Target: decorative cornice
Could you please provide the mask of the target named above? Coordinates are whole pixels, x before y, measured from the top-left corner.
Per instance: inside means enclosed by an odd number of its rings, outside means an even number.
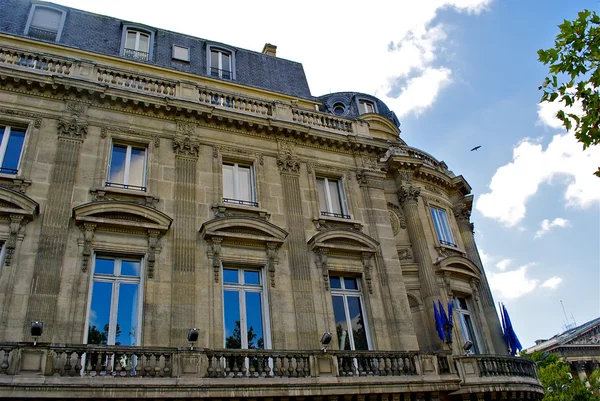
[[[173,149],[177,157],[181,157],[197,159],[199,155],[200,146],[198,142],[191,141],[189,136],[184,137],[186,138],[180,139],[173,139]]]

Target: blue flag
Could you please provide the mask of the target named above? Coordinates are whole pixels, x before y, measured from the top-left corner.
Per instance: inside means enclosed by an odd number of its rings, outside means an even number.
[[[509,353],[515,357],[517,350],[522,350],[522,346],[515,333],[509,316],[506,307],[502,303],[502,317],[504,332],[504,337]]]
[[[442,341],[445,339],[444,332],[441,319],[440,313],[439,313],[435,303],[433,300],[433,303],[434,313],[436,330],[438,333],[438,335]]]
[[[449,321],[444,308],[440,300],[438,300],[438,308],[439,306],[441,320],[442,326],[443,327],[449,324]]]
[[[448,301],[448,317],[449,323],[452,327],[453,325],[453,314],[452,305],[452,301]]]

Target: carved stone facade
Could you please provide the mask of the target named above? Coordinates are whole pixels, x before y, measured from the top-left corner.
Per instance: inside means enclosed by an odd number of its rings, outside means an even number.
[[[26,136],[18,169],[0,178],[0,398],[132,398],[321,401],[446,401],[466,399],[539,398],[540,387],[530,365],[516,361],[494,377],[485,368],[506,362],[497,316],[489,314],[493,301],[470,229],[470,186],[447,170],[447,166],[401,140],[397,117],[379,99],[367,95],[379,112],[341,117],[322,109],[333,100],[347,101],[345,92],[312,98],[302,68],[269,54],[269,65],[284,79],[296,80],[303,93],[292,93],[269,80],[260,90],[240,72],[234,80],[160,67],[151,59],[142,63],[121,54],[86,52],[85,44],[42,42],[18,32],[0,32],[0,122],[23,130]],[[463,357],[462,345],[468,336],[455,324],[452,345],[437,338],[432,303],[464,298],[470,307],[483,355]],[[166,55],[171,50],[170,34],[152,36],[154,46]],[[33,345],[30,324],[43,321],[43,332]],[[30,15],[29,2],[13,2],[20,7],[14,18]],[[435,231],[442,215],[451,241]],[[211,47],[211,42],[185,36],[185,41],[198,41],[195,49]],[[63,36],[65,41],[92,34],[82,30]],[[218,47],[232,56],[246,50]],[[319,343],[324,333],[332,335],[330,344]],[[268,56],[252,53],[251,60]],[[597,341],[597,332],[585,338]],[[81,12],[82,18],[98,18]],[[236,68],[252,68],[241,62]]]

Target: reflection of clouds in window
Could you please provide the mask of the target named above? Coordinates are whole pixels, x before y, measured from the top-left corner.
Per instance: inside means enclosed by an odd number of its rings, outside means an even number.
[[[145,165],[145,150],[141,149],[137,149],[133,148],[131,152],[131,156],[129,176],[128,185],[143,186]]]
[[[110,182],[121,183],[125,183],[125,170],[127,147],[115,145],[113,147],[112,154],[110,170],[109,179]]]

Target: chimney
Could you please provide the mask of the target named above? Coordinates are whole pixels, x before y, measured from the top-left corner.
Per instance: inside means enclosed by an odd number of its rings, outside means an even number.
[[[277,46],[273,45],[269,43],[266,43],[263,48],[262,53],[265,54],[275,57],[276,57],[276,52]]]

